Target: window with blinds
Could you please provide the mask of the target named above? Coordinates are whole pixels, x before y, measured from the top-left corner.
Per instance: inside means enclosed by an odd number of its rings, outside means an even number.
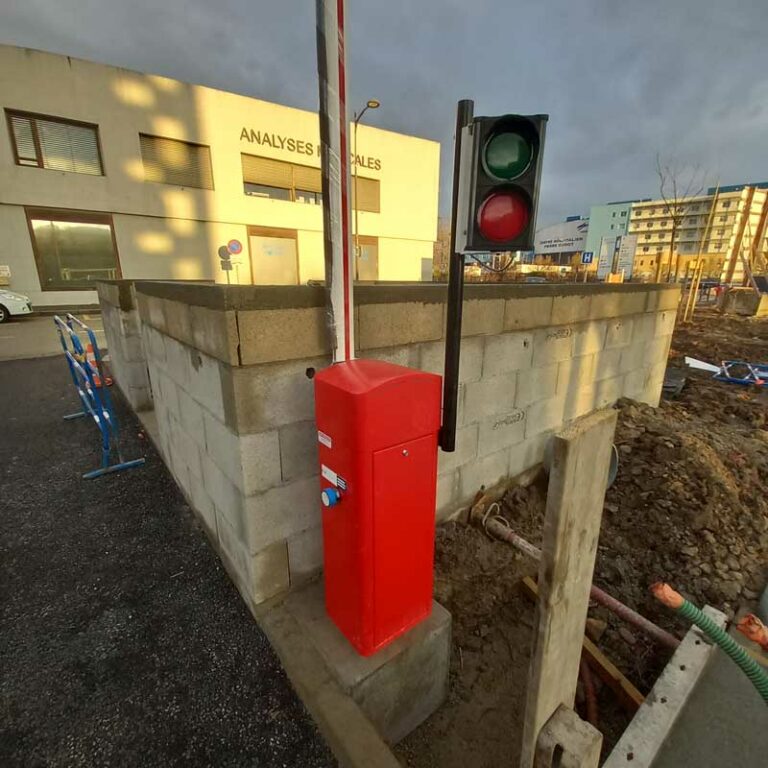
[[[36,115],[6,111],[10,131],[16,164],[26,166],[93,175],[104,175],[99,146],[97,126],[56,117]]]
[[[361,211],[380,213],[380,180],[363,177],[357,177],[357,179],[353,176],[352,180],[353,200],[353,204]],[[358,199],[354,203],[355,191]]]
[[[247,195],[281,200],[322,205],[322,176],[319,168],[291,163],[247,154],[241,154],[244,190]],[[352,196],[354,201],[354,188],[356,182],[359,200],[359,210],[380,213],[380,180],[360,177],[356,179],[352,177]]]
[[[139,134],[140,147],[144,169],[144,176],[146,181],[206,189],[214,189],[210,152],[210,147],[175,139]]]

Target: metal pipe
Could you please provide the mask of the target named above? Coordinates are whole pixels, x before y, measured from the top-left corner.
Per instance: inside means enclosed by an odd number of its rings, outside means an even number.
[[[736,641],[694,605],[686,600],[669,585],[662,582],[657,582],[651,586],[651,592],[659,601],[696,625],[732,659],[751,681],[767,705],[768,703],[768,674],[746,652]]]
[[[580,674],[584,689],[587,717],[587,721],[596,728],[598,728],[599,719],[598,712],[597,696],[593,676],[588,664],[582,655],[580,663]]]
[[[591,599],[612,611],[620,618],[636,627],[661,644],[674,650],[681,644],[678,639],[601,589],[593,584],[590,589],[590,595]],[[491,517],[483,524],[486,530],[497,538],[510,544],[537,561],[541,559],[541,550],[531,544],[515,533],[503,523]]]
[[[462,129],[472,121],[474,104],[472,100],[462,100],[458,102],[455,134],[451,226],[451,249],[449,273],[443,389],[443,404],[442,425],[440,431],[440,448],[446,452],[455,452],[461,334],[464,281],[464,254],[456,251],[457,235],[457,213],[459,197],[459,180],[462,150]]]

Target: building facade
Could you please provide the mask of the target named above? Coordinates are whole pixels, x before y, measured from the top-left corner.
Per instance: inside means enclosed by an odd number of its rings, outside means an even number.
[[[632,203],[628,232],[637,236],[634,277],[645,280],[683,279],[700,256],[704,261],[704,277],[717,278],[726,283],[742,284],[745,275],[744,262],[751,263],[759,270],[768,250],[768,187],[768,183],[708,189],[707,194],[688,198],[673,205],[659,199]]]
[[[11,289],[28,294],[37,305],[86,304],[97,302],[93,282],[102,278],[201,279],[261,284],[297,284],[324,279],[323,233],[318,114],[214,89],[58,55],[0,45],[0,101],[6,124],[0,135],[0,264],[9,268]],[[359,280],[418,281],[431,274],[433,244],[436,238],[439,176],[439,143],[360,125],[357,146],[352,148],[352,190],[357,189],[352,225],[357,247],[356,273]],[[224,273],[216,251],[233,239],[243,244],[242,252],[232,257],[233,269]]]
[[[602,244],[604,238],[614,239],[627,234],[633,201],[622,201],[620,202],[610,202],[603,205],[594,205],[590,207],[589,222],[589,228],[586,239],[585,250],[592,253],[596,262],[600,253]]]
[[[545,271],[569,272],[574,268],[578,269],[581,265],[581,255],[585,248],[588,232],[591,225],[589,218],[577,215],[567,217],[565,221],[539,229],[535,234],[533,263]]]

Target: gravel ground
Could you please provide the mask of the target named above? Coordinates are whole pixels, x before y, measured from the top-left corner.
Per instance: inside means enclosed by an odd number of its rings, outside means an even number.
[[[98,465],[98,432],[91,421],[64,422],[61,415],[77,410],[76,396],[61,358],[0,363],[0,763],[5,766],[327,766],[336,764],[292,689],[272,649],[246,609],[152,445],[138,438],[139,425],[119,402],[127,457],[147,455],[146,467],[88,481],[79,476]]]

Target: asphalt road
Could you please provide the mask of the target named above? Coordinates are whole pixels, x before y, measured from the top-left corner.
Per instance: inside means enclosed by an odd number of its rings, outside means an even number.
[[[18,317],[0,325],[0,360],[25,359],[61,354],[62,351],[52,315],[35,315],[28,317]],[[94,330],[99,347],[107,346],[99,313],[76,315]]]
[[[147,455],[147,466],[93,480],[82,480],[80,474],[98,465],[98,433],[92,421],[62,421],[62,415],[77,409],[76,398],[62,358],[0,362],[0,764],[5,768],[20,766],[293,766],[310,767],[336,764],[292,688],[268,642],[251,617],[153,447],[138,437],[139,423],[120,406],[126,456]]]

